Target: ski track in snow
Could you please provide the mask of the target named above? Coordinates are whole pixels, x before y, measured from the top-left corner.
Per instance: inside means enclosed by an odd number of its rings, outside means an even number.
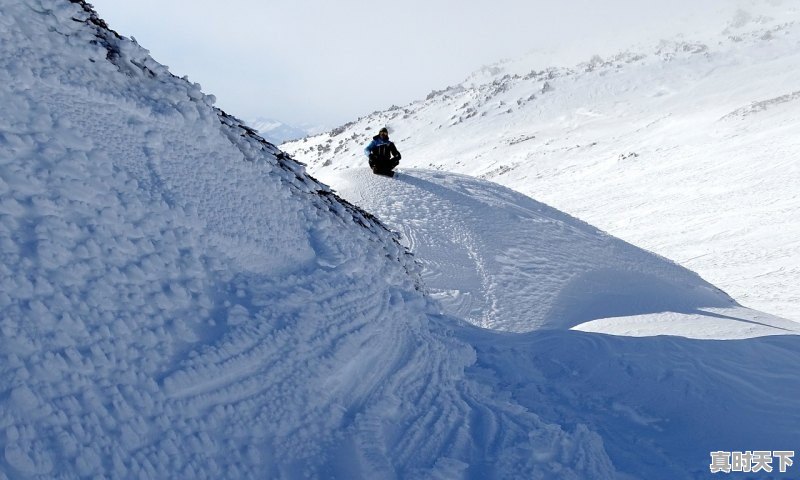
[[[389,224],[404,224],[402,239],[417,255],[410,255],[383,223],[333,194],[282,153],[218,110],[197,85],[173,76],[132,41],[114,36],[82,5],[60,0],[0,0],[0,103],[9,114],[0,118],[0,383],[0,479],[99,478],[516,478],[603,479],[707,476],[707,451],[718,449],[790,448],[800,425],[795,406],[799,386],[797,336],[709,342],[675,337],[636,339],[565,330],[580,320],[609,321],[591,301],[609,294],[558,296],[574,279],[574,271],[635,272],[675,286],[669,305],[684,306],[711,299],[728,307],[712,310],[720,317],[746,313],[691,272],[596,231],[593,227],[496,185],[454,175],[408,171],[394,180],[366,178],[354,203],[373,202]],[[755,313],[760,329],[709,330],[705,335],[732,338],[774,334],[780,319]],[[486,327],[537,331],[520,334],[479,329],[441,311],[450,310]],[[631,455],[629,445],[641,439],[642,455]],[[585,274],[577,285],[602,285]],[[426,287],[445,301],[438,303],[422,293]],[[632,329],[620,321],[599,328]]]
[[[585,223],[506,188],[466,176],[403,168],[391,179],[373,175],[367,168],[325,174],[321,177],[345,198],[376,214],[403,235],[403,239],[423,266],[422,275],[432,294],[444,305],[446,313],[481,327],[520,332],[542,329],[569,328],[636,336],[666,334],[698,338],[745,338],[761,335],[800,332],[797,323],[741,307],[722,292],[689,271],[668,260],[614,238]],[[662,312],[672,312],[665,322]]]
[[[737,341],[714,341],[667,337],[631,338],[558,331],[540,331],[517,336],[464,328],[458,335],[476,348],[478,360],[468,371],[469,375],[512,393],[512,397],[546,421],[588,429],[599,434],[616,470],[616,478],[709,478],[709,451],[716,451],[721,443],[726,445],[722,450],[745,451],[753,444],[795,445],[796,441],[795,425],[800,425],[800,415],[796,413],[797,377],[788,366],[797,361],[797,336],[773,336]],[[746,478],[775,478],[762,472],[747,474]]]

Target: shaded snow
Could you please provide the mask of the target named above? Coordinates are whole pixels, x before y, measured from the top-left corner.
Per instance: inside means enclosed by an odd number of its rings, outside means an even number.
[[[131,41],[116,37],[78,4],[58,1],[3,1],[3,10],[0,103],[13,114],[1,119],[0,242],[3,246],[0,426],[1,473],[9,478],[73,478],[91,476],[167,478],[339,477],[366,478],[451,476],[481,462],[492,475],[569,473],[570,477],[610,476],[613,469],[596,435],[562,430],[466,378],[463,369],[474,361],[474,350],[427,317],[431,302],[422,295],[416,264],[388,230],[367,214],[336,198],[327,188],[305,175],[301,167],[212,105],[197,85],[172,76]],[[531,431],[547,441],[566,441],[572,446],[546,462],[534,456]],[[495,424],[494,432],[472,433],[471,423]],[[594,459],[589,465],[574,462],[576,453]]]
[[[431,219],[446,224],[474,210],[473,225],[518,217],[542,226],[540,252],[507,238],[522,259],[547,254],[586,273],[610,266],[674,278],[676,304],[693,305],[731,301],[692,273],[600,233],[584,223],[488,183],[455,176],[417,177],[416,192],[441,209],[403,236],[392,233],[380,220],[342,199],[236,119],[216,109],[198,85],[173,76],[135,43],[112,34],[84,5],[58,0],[0,0],[0,104],[8,114],[0,118],[0,427],[0,478],[541,478],[580,479],[706,477],[709,449],[789,449],[800,424],[795,405],[799,389],[797,336],[713,342],[664,337],[642,339],[607,336],[563,329],[604,311],[522,335],[480,329],[444,312],[458,304],[432,273],[448,276],[447,264],[426,259],[422,247]],[[533,294],[551,302],[567,284],[552,267],[540,275],[549,287]],[[497,308],[517,326],[523,321],[512,306],[524,296],[500,291]],[[473,243],[475,258],[488,258],[486,274],[508,262],[485,244]],[[482,292],[465,275],[475,266],[456,256],[464,284],[453,283],[449,290]],[[522,283],[523,271],[500,269],[508,283]],[[551,319],[539,306],[527,303],[545,324]],[[375,195],[376,209],[391,196]],[[638,453],[628,447],[641,439]]]

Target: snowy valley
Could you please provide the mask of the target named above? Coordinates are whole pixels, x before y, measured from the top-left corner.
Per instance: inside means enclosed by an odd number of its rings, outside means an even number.
[[[637,127],[654,113],[650,103],[600,96],[592,110],[583,110],[596,91],[579,85],[624,75],[626,67],[661,71],[666,93],[647,99],[689,109],[676,84],[703,54],[677,49],[673,60],[598,66],[583,74],[547,71],[535,80],[503,75],[487,84],[454,87],[408,108],[378,113],[326,135],[285,146],[306,167],[256,134],[254,128],[213,106],[215,99],[196,84],[173,75],[132,39],[116,34],[86,2],[61,0],[0,0],[0,103],[8,113],[0,121],[0,479],[54,478],[627,479],[709,478],[712,451],[797,451],[800,340],[793,280],[798,250],[794,158],[774,155],[784,173],[754,198],[742,194],[754,180],[713,185],[716,176],[741,175],[743,164],[768,135],[771,152],[792,152],[792,94],[757,106],[737,98],[696,120],[719,119],[720,129],[681,139],[697,152],[710,135],[718,140],[708,159],[732,158],[730,164],[704,168],[698,153],[679,163],[678,146],[655,141],[688,121],[675,112],[643,134]],[[405,160],[396,179],[374,176],[362,166],[363,139],[383,122],[397,131]],[[770,52],[775,73],[796,60],[796,24],[788,23],[774,32],[775,44],[747,36],[740,44]],[[542,119],[540,109],[568,87],[575,110],[555,124]],[[772,268],[783,265],[776,276],[725,276],[726,269]],[[709,201],[732,198],[736,208],[700,216]],[[510,106],[522,85],[541,91],[525,105]],[[773,474],[757,470],[746,479],[797,474],[798,465],[780,475],[777,455]],[[720,254],[688,262],[686,245]],[[621,181],[613,187],[585,179],[600,171]],[[507,129],[480,134],[491,118]],[[671,176],[644,168],[653,163],[663,164]],[[771,207],[760,225],[749,215]],[[665,192],[657,182],[662,177],[676,183]],[[673,209],[680,196],[688,208]]]
[[[596,56],[574,67],[554,67],[524,58],[485,68],[460,84],[432,92],[425,100],[366,116],[328,133],[280,146],[306,165],[314,176],[325,178],[326,172],[365,166],[363,148],[380,126],[387,125],[404,158],[399,168],[423,168],[462,173],[502,184],[574,216],[631,243],[664,256],[696,272],[746,305],[800,322],[800,199],[796,190],[800,180],[800,108],[800,87],[795,73],[800,66],[800,7],[791,2],[778,2],[761,13],[740,11],[700,38],[680,38],[637,47],[603,58]]]

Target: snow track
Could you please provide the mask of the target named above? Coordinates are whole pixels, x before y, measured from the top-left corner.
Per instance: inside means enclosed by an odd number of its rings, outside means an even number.
[[[323,178],[347,198],[374,213],[403,234],[403,239],[423,266],[422,275],[433,296],[440,300],[446,312],[482,327],[513,331],[575,327],[590,321],[593,330],[629,334],[677,334],[691,337],[709,335],[713,338],[736,338],[799,331],[795,323],[740,307],[726,295],[694,274],[670,261],[611,237],[587,224],[501,186],[460,175],[404,168],[393,180],[375,176],[364,168],[326,174]],[[672,311],[679,319],[672,324],[655,321],[653,314]],[[596,322],[611,317],[633,317],[627,328],[618,328],[623,322],[615,320]],[[691,328],[695,321],[704,328]]]

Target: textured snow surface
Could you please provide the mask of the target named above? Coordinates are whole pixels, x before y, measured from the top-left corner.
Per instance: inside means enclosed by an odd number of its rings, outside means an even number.
[[[525,61],[503,63],[464,83],[431,93],[426,100],[367,116],[323,135],[281,146],[307,165],[312,174],[364,166],[363,147],[380,126],[387,125],[403,156],[401,167],[427,168],[462,173],[491,180],[553,206],[633,244],[676,261],[722,289],[741,304],[800,322],[800,169],[800,85],[795,72],[800,71],[800,7],[796,2],[761,2],[768,12],[740,11],[723,31],[723,26],[701,39],[685,38],[637,48],[606,58],[597,57],[571,68],[522,67]]]
[[[197,85],[171,75],[139,46],[110,32],[84,5],[60,0],[0,0],[0,247],[0,478],[535,478],[540,479],[705,478],[709,449],[792,449],[800,423],[797,411],[799,352],[796,335],[703,342],[676,337],[628,338],[565,330],[577,320],[602,319],[605,309],[528,333],[518,334],[480,329],[447,312],[458,304],[435,278],[436,264],[406,250],[420,246],[336,195],[306,174],[303,167],[219,110]],[[454,221],[479,203],[474,222],[517,217],[539,222],[545,252],[520,250],[521,259],[565,249],[555,261],[591,272],[619,261],[615,271],[633,270],[673,281],[676,291],[669,305],[735,307],[727,297],[688,271],[613,239],[572,218],[486,182],[418,174],[434,188],[427,198],[445,210],[430,219]],[[496,311],[509,316],[508,329],[517,329],[522,321],[510,303],[529,301],[504,292]],[[548,267],[541,276],[549,289],[563,288],[572,274]],[[465,281],[447,288],[481,295],[467,275],[471,263],[451,262]],[[537,305],[533,327],[545,326],[551,318]],[[495,254],[490,245],[475,243],[476,259]],[[524,283],[523,273],[511,268],[503,281]],[[597,249],[597,263],[581,252],[580,244]],[[533,289],[540,299],[553,299],[557,292]],[[500,256],[486,265],[492,269],[509,262]],[[464,317],[469,317],[485,305],[477,300]],[[504,318],[487,310],[488,317],[501,327]],[[420,232],[433,231],[419,216]]]
[[[587,224],[502,186],[466,176],[428,170],[402,169],[392,179],[374,175],[366,167],[332,172],[322,171],[322,178],[348,200],[374,213],[399,232],[422,265],[425,284],[449,314],[486,328],[521,332],[539,329],[570,328],[626,335],[678,335],[693,338],[727,339],[800,332],[800,324],[744,308],[695,274],[666,259],[616,239]]]

